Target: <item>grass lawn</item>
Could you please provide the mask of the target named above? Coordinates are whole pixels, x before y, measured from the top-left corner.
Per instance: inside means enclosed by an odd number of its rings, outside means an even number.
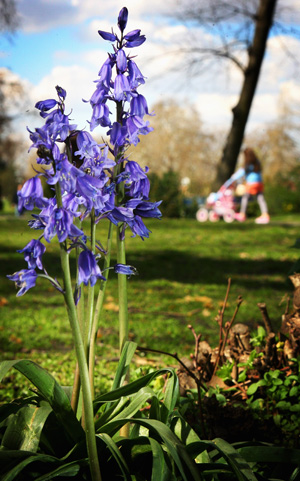
[[[254,328],[262,320],[257,302],[266,302],[271,320],[278,325],[286,306],[286,297],[292,293],[292,286],[286,279],[300,253],[292,247],[299,235],[300,227],[297,215],[275,219],[268,225],[255,225],[252,219],[243,224],[208,223],[200,224],[195,220],[164,219],[160,221],[148,221],[147,225],[153,233],[144,242],[128,235],[127,246],[127,263],[138,268],[139,276],[131,278],[128,283],[130,338],[136,341],[139,345],[177,353],[181,356],[188,355],[193,349],[193,339],[187,325],[191,323],[204,339],[216,344],[218,328],[215,319],[226,292],[229,276],[232,283],[225,320],[229,320],[234,310],[236,298],[240,295],[244,298],[236,321],[248,323]],[[39,279],[36,287],[17,299],[15,287],[5,276],[26,267],[23,256],[15,251],[23,248],[32,237],[38,237],[38,232],[30,230],[27,226],[28,217],[1,216],[0,223],[1,288],[0,293],[1,324],[0,329],[0,350],[2,359],[31,358],[46,368],[63,384],[71,384],[73,366],[72,341],[61,295],[45,279]],[[105,307],[98,334],[96,383],[100,389],[107,388],[112,378],[118,353],[117,278],[111,273],[106,294]],[[0,401],[19,393],[26,385],[19,374],[10,374],[1,385]],[[57,245],[53,243],[48,246],[45,256],[45,265],[50,275],[60,277]],[[172,358],[163,358],[148,354],[137,358],[137,369],[144,369],[143,364],[173,363]],[[98,231],[98,239],[105,245],[106,225],[101,225]]]

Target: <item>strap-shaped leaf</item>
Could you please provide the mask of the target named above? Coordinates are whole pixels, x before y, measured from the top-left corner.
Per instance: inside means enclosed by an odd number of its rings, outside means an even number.
[[[84,432],[72,409],[68,398],[64,391],[56,381],[52,375],[40,366],[32,361],[28,360],[15,360],[11,361],[2,361],[0,364],[0,381],[9,369],[13,367],[23,374],[26,378],[30,380],[45,400],[47,400],[69,437],[72,442],[76,443],[84,436]]]
[[[98,430],[108,433],[112,436],[116,430],[115,423],[118,419],[131,418],[138,412],[140,408],[144,406],[146,401],[150,398],[155,395],[153,391],[148,387],[146,387],[141,389],[135,394],[131,398],[129,404],[124,404],[123,409],[114,414],[106,423],[107,424],[101,425],[102,418],[95,424],[97,432]],[[111,425],[111,429],[109,428]]]
[[[129,422],[138,424],[147,428],[150,432],[149,438],[151,436],[151,432],[154,432],[156,436],[159,436],[162,441],[162,443],[169,453],[172,460],[173,459],[184,481],[202,481],[201,475],[193,459],[189,455],[185,447],[177,437],[173,433],[168,426],[161,422],[153,419],[126,418],[113,421],[100,429],[103,431],[110,432],[113,430],[116,431]]]
[[[186,446],[191,443],[199,441],[201,441],[199,437],[196,433],[191,427],[184,419],[179,413],[175,413],[175,414],[172,419],[171,426],[172,431],[176,434],[176,435]]]
[[[124,381],[129,367],[137,346],[137,344],[131,341],[126,341],[123,347],[120,358],[117,368],[112,387],[112,390],[114,390],[122,386],[122,385]]]
[[[1,481],[14,481],[19,473],[21,473],[24,468],[30,464],[38,461],[43,463],[47,463],[47,465],[58,463],[60,461],[56,458],[48,455],[41,454],[37,454],[33,455],[29,452],[27,452],[27,457],[23,459],[8,472],[1,477]],[[18,459],[18,453],[26,453],[23,451],[9,451],[12,456],[16,455],[16,459]],[[4,458],[3,453],[5,456],[5,451],[0,451],[0,462]]]
[[[51,406],[47,402],[42,402],[40,407],[33,405],[24,406],[14,415],[8,419],[8,424],[2,440],[1,446],[7,449],[17,450],[17,449],[26,451],[37,452],[40,440],[40,436],[46,420],[52,410]]]
[[[257,481],[257,478],[253,472],[253,471],[245,459],[241,455],[232,445],[220,438],[213,439],[213,443],[217,449],[232,468],[232,469],[236,476],[239,481]]]
[[[121,387],[102,395],[96,397],[94,401],[95,410],[97,411],[101,404],[107,402],[118,400],[124,396],[129,396],[135,393],[153,381],[157,377],[166,373],[170,373],[172,376],[176,376],[174,369],[170,368],[164,368],[148,374],[126,385]],[[175,382],[174,386],[177,388],[177,384]],[[176,391],[174,394],[176,395]]]
[[[112,439],[111,437],[104,433],[103,433],[95,435],[99,438],[104,442],[110,451],[113,457],[117,463],[122,473],[124,481],[131,481],[131,476],[127,465],[125,460],[122,455],[121,452],[116,444]]]
[[[167,471],[168,471],[164,457],[164,453],[162,448],[160,444],[155,440],[153,438],[149,438],[149,442],[152,450],[152,459],[153,457],[152,468],[151,481],[164,481],[166,478]]]
[[[243,447],[239,449],[239,452],[243,458],[249,462],[284,463],[299,465],[300,461],[300,449],[287,448],[283,447],[271,446],[264,446],[260,445],[258,446],[253,446]]]
[[[62,466],[60,466],[52,471],[35,479],[35,481],[49,481],[59,476],[62,480],[61,476],[69,477],[73,477],[78,473],[80,469],[80,465],[84,462],[72,461],[72,462],[65,464]],[[84,464],[88,463],[87,459]]]

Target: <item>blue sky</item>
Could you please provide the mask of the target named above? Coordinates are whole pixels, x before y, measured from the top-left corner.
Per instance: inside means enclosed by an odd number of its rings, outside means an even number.
[[[205,125],[212,129],[229,127],[231,119],[231,109],[235,104],[241,84],[241,74],[232,65],[223,71],[205,72],[200,76],[187,81],[186,73],[181,71],[181,58],[179,54],[171,56],[167,52],[176,50],[177,42],[190,34],[188,28],[179,22],[171,21],[166,14],[175,6],[177,0],[130,0],[126,2],[118,0],[18,0],[18,7],[21,19],[21,28],[11,42],[1,39],[0,67],[8,68],[26,84],[32,105],[39,100],[55,96],[54,86],[58,84],[67,89],[70,108],[74,110],[74,119],[83,125],[90,116],[89,106],[82,103],[82,98],[88,99],[93,91],[94,87],[93,83],[110,47],[109,43],[103,41],[97,33],[98,29],[109,30],[113,25],[115,29],[119,9],[126,5],[129,11],[128,30],[139,28],[146,34],[147,42],[135,51],[138,55],[137,61],[144,75],[149,78],[143,92],[151,105],[162,99],[173,98],[182,102],[189,101],[197,107]],[[300,80],[294,77],[294,68],[281,47],[282,41],[297,56],[300,49],[300,42],[292,34],[283,38],[274,35],[269,39],[267,56],[265,60],[254,105],[252,109],[248,129],[254,129],[277,118],[280,101],[293,102],[300,97]],[[208,44],[215,40],[208,32],[198,31],[198,42]],[[296,7],[299,0],[279,0],[279,3]],[[171,67],[177,67],[177,76],[172,76],[168,73]],[[293,21],[299,21],[294,16]]]

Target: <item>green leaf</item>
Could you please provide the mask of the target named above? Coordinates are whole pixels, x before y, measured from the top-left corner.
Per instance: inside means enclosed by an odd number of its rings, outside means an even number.
[[[200,441],[199,437],[196,433],[180,414],[175,413],[177,415],[173,417],[171,425],[171,429],[174,433],[183,443],[183,444],[187,446],[192,443]]]
[[[163,451],[161,446],[157,441],[152,438],[149,438],[149,442],[152,450],[152,458],[153,456],[152,468],[151,481],[164,481],[166,473],[166,464]]]
[[[243,447],[239,449],[239,452],[242,456],[245,459],[249,462],[278,463],[285,463],[299,465],[300,455],[300,449],[294,449],[281,447],[269,446],[260,446],[255,446]]]
[[[289,392],[289,396],[292,397],[292,396],[296,396],[298,395],[299,387],[297,386],[293,386],[290,390]]]
[[[276,403],[276,406],[278,409],[289,410],[291,406],[291,403],[286,401],[278,401],[280,402]]]
[[[105,432],[111,434],[116,430],[114,422],[120,419],[127,418],[132,418],[140,409],[140,408],[144,406],[146,401],[156,394],[148,387],[146,387],[141,389],[130,399],[130,403],[125,405],[124,408],[115,415],[105,424],[100,426],[101,432]],[[97,422],[95,426],[98,432],[100,425],[101,424]],[[99,421],[101,422],[101,417]],[[111,426],[111,429],[108,427]]]
[[[59,467],[52,471],[35,479],[35,481],[49,481],[58,476],[73,477],[78,473],[80,469],[80,465],[77,460],[69,463]]]
[[[29,404],[36,405],[40,401],[40,397],[37,396],[37,395],[33,395],[35,396],[32,396],[16,399],[11,402],[7,403],[4,404],[0,406],[0,424],[7,419],[10,415],[15,414],[23,407],[29,405]]]
[[[297,467],[293,472],[288,481],[295,481],[299,480],[300,471],[300,467]]]
[[[255,393],[260,386],[264,386],[266,385],[266,381],[265,380],[261,380],[257,382],[250,385],[247,390],[247,395],[251,396],[252,395]]]
[[[136,350],[137,344],[131,341],[125,341],[121,354],[112,386],[112,391],[122,386],[132,359]]]
[[[101,429],[110,430],[113,428],[116,431],[125,424],[129,422],[138,424],[149,429],[149,438],[151,437],[151,433],[154,432],[157,437],[158,434],[178,468],[184,481],[201,481],[201,477],[195,463],[189,455],[185,447],[177,437],[172,432],[168,426],[159,421],[151,419],[142,419],[136,418],[132,419],[129,418],[125,419],[121,419],[113,421]]]
[[[9,418],[7,427],[2,440],[1,446],[7,449],[37,452],[40,440],[40,436],[46,420],[52,410],[51,406],[47,402],[42,402],[40,407],[32,405],[28,405],[23,407],[15,414]]]
[[[257,481],[257,479],[248,463],[236,449],[230,444],[219,438],[215,438],[213,442],[219,451],[226,460],[231,467],[236,476],[239,481]]]
[[[15,360],[11,361],[2,361],[0,364],[0,381],[9,369],[13,367],[20,372],[35,385],[39,392],[52,408],[56,416],[64,428],[69,437],[72,442],[76,443],[84,436],[84,432],[72,409],[68,398],[64,391],[56,381],[52,375],[34,362],[29,360]]]
[[[170,413],[173,411],[177,402],[179,395],[179,381],[177,375],[172,373],[172,375],[168,378],[165,390],[164,399],[164,404]]]
[[[14,481],[19,473],[28,465],[34,462],[40,462],[50,464],[54,464],[60,461],[56,458],[48,455],[40,454],[33,454],[29,452],[25,452],[27,457],[15,466],[8,472],[1,477],[1,481]],[[10,455],[14,456],[15,454],[15,459],[19,459],[16,453],[25,453],[22,451],[9,451]],[[0,451],[0,462],[4,458],[5,460],[5,451]]]
[[[113,457],[119,466],[123,476],[124,481],[131,481],[131,478],[129,470],[125,460],[122,455],[121,452],[115,442],[105,433],[102,433],[95,435],[104,442],[110,451]]]
[[[132,382],[114,390],[102,395],[97,396],[94,401],[95,413],[103,403],[113,401],[119,400],[122,396],[130,396],[149,384],[153,380],[158,376],[160,376],[166,373],[171,373],[172,376],[176,376],[174,369],[170,368],[164,368],[148,374]]]

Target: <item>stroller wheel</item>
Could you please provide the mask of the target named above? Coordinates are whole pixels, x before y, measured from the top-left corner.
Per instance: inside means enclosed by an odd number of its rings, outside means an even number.
[[[202,222],[206,222],[208,219],[208,210],[204,208],[201,208],[197,211],[196,216],[197,221]]]
[[[230,223],[234,221],[235,217],[235,212],[232,210],[230,210],[224,214],[223,217],[223,218],[226,223]]]
[[[216,222],[219,221],[220,217],[219,216],[216,212],[212,210],[213,211],[210,211],[208,216],[210,221],[212,222]]]

